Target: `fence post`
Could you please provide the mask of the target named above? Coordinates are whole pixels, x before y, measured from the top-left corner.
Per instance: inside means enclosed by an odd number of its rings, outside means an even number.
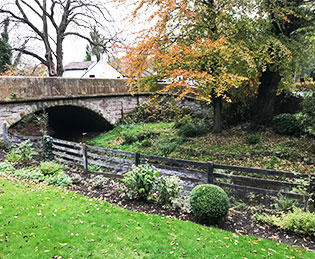
[[[86,145],[82,145],[82,153],[83,163],[84,171],[87,172],[88,172],[88,162],[87,153],[87,149]]]
[[[309,205],[309,209],[311,212],[315,212],[315,174],[311,174],[310,176],[309,191],[310,192],[309,195],[309,200],[310,198],[309,203],[310,201]]]
[[[209,161],[208,164],[207,170],[209,171],[207,171],[208,175],[208,184],[213,184],[214,182],[214,175],[213,173],[214,169],[214,165],[213,163]]]
[[[3,138],[5,145],[7,143],[8,139],[8,131],[6,122],[4,122],[3,127]]]
[[[137,167],[140,163],[140,154],[139,153],[135,153],[135,164]]]

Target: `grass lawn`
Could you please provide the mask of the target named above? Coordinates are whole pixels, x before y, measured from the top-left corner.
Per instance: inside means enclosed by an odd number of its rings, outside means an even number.
[[[240,236],[214,228],[206,227],[189,222],[128,211],[105,202],[85,197],[63,189],[21,182],[14,182],[0,178],[0,258],[123,258],[250,258],[314,258],[314,253],[293,247],[266,240],[248,236]]]
[[[199,137],[185,139],[177,135],[177,130],[173,128],[173,123],[147,123],[149,124],[126,125],[121,125],[108,132],[86,142],[91,145],[126,151],[136,152],[194,160],[211,161],[218,163],[278,170],[292,171],[302,173],[309,173],[314,168],[315,146],[315,139],[304,137],[290,137],[277,135],[271,131],[261,132],[254,133],[260,136],[260,143],[253,145],[247,144],[244,139],[249,133],[244,130],[243,126],[234,127],[219,134],[209,134]],[[140,139],[129,143],[123,140],[130,135],[139,135]],[[147,139],[143,141],[143,136]]]

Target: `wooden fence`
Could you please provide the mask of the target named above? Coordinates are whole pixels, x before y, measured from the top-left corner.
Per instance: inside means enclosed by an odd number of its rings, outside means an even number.
[[[203,162],[163,157],[159,156],[127,152],[97,147],[53,138],[53,153],[57,161],[70,165],[82,167],[87,174],[100,174],[106,177],[122,178],[124,173],[131,169],[132,165],[138,165],[142,163],[149,163],[160,169],[160,175],[177,175],[182,181],[186,190],[190,190],[198,184],[207,183],[214,184],[237,191],[242,191],[247,193],[258,193],[269,196],[276,196],[280,192],[285,195],[294,198],[302,198],[301,194],[291,192],[293,188],[298,188],[303,186],[309,190],[313,190],[314,178],[305,175],[289,172],[245,167],[219,164],[211,162]],[[40,138],[33,137],[9,136],[7,134],[6,138],[14,142],[19,142],[28,139],[39,145]],[[296,179],[304,179],[303,183],[297,183]],[[98,167],[103,172],[97,172],[94,167]]]

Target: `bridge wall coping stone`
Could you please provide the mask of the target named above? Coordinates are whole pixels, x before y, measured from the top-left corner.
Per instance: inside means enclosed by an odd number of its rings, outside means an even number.
[[[69,96],[86,96],[104,94],[115,94],[128,93],[128,86],[125,80],[119,79],[89,79],[71,78],[49,77],[16,77],[7,76],[3,77],[0,77],[0,101],[12,101],[12,94],[16,95],[17,99],[33,99]]]

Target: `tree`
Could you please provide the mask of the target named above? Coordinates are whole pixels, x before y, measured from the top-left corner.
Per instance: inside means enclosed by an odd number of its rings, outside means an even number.
[[[92,57],[92,56],[96,56],[97,61],[99,61],[101,59],[101,55],[107,52],[107,48],[106,44],[108,44],[108,41],[106,41],[106,37],[102,35],[101,34],[97,29],[95,25],[90,32],[90,38],[92,43],[88,44],[86,47],[86,54],[85,61],[91,61]]]
[[[135,17],[138,11],[148,5],[156,3],[157,10],[150,16],[149,21],[157,20],[148,31],[146,35],[134,45],[127,48],[127,54],[123,60],[129,79],[129,84],[134,92],[148,91],[152,90],[152,82],[159,80],[166,80],[170,82],[156,92],[171,94],[181,99],[189,95],[213,104],[214,116],[214,132],[220,132],[222,128],[221,118],[222,106],[222,101],[230,101],[229,90],[234,87],[241,87],[251,83],[253,72],[256,68],[248,50],[241,41],[237,41],[233,31],[227,29],[227,23],[223,24],[224,19],[228,21],[233,18],[229,13],[231,9],[231,1],[216,1],[215,5],[213,0],[195,1],[174,1],[170,0],[158,1],[149,1],[141,1],[134,13]],[[147,70],[152,71],[151,75],[143,78],[142,73]]]
[[[11,63],[12,52],[11,47],[9,43],[8,28],[9,24],[9,20],[7,19],[5,19],[3,23],[4,24],[4,28],[2,34],[1,33],[0,46],[0,73],[1,73],[5,72],[7,68]]]
[[[259,2],[258,9],[265,15],[258,19],[257,24],[260,29],[258,40],[264,44],[257,44],[260,45],[258,56],[262,59],[261,68],[260,85],[258,91],[258,101],[259,121],[263,123],[269,123],[273,117],[274,107],[276,95],[279,90],[284,89],[280,85],[281,83],[284,87],[287,81],[292,81],[293,75],[297,70],[301,63],[307,63],[308,57],[306,56],[311,56],[307,45],[308,43],[305,37],[311,31],[314,36],[315,13],[314,4],[307,0],[263,0]]]
[[[15,51],[19,51],[24,54],[34,57],[47,67],[49,72],[49,76],[61,76],[63,72],[63,42],[66,37],[73,35],[85,39],[91,44],[93,43],[90,37],[84,35],[84,30],[89,30],[92,23],[96,26],[102,26],[102,21],[110,21],[110,16],[103,3],[93,0],[41,0],[32,0],[28,1],[24,0],[7,0],[7,2],[0,7],[0,12],[9,16],[12,21],[25,25],[32,33],[28,37],[33,40],[29,42],[34,43],[33,39],[42,45],[45,52],[44,56],[35,50],[26,47],[22,48],[14,48]],[[111,43],[116,36],[110,36],[104,40]]]

